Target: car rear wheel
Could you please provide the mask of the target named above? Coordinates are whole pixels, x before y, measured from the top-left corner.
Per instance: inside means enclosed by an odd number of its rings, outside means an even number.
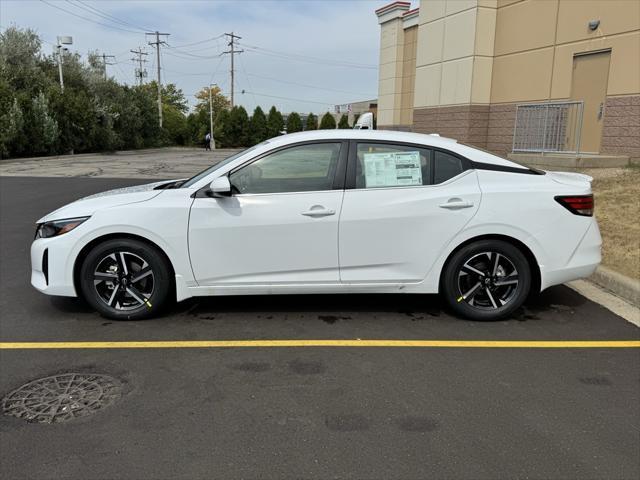
[[[85,258],[80,271],[80,287],[86,301],[102,315],[110,319],[123,320],[133,320],[151,317],[158,313],[166,303],[169,297],[171,283],[170,268],[166,259],[157,249],[143,242],[130,239],[113,239],[100,244],[93,248]]]
[[[454,254],[446,266],[442,281],[441,292],[449,306],[459,315],[469,319],[490,321],[507,317],[520,307],[527,297],[531,287],[531,269],[527,260],[522,252],[512,244],[497,240],[484,240],[467,245]]]

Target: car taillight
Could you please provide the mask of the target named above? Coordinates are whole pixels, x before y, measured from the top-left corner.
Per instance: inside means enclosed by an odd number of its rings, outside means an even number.
[[[587,195],[557,196],[556,195],[555,200],[574,214],[585,216],[593,216],[594,206],[594,198],[592,194]]]

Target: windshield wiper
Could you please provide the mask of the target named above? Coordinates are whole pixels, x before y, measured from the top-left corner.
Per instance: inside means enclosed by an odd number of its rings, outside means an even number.
[[[185,181],[184,179],[182,179],[175,181],[160,185],[159,185],[153,189],[157,190],[174,189],[179,188]]]

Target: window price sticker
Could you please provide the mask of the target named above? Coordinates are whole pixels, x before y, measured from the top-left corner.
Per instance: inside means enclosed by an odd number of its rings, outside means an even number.
[[[414,152],[369,153],[364,153],[365,184],[367,188],[374,187],[409,186],[416,185],[422,185],[422,173],[419,152]]]

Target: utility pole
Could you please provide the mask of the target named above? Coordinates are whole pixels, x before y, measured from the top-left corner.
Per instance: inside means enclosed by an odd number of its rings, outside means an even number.
[[[235,50],[235,39],[241,39],[242,37],[235,35],[232,31],[231,33],[227,33],[223,34],[230,38],[230,42],[227,44],[231,47],[229,51],[223,52],[223,54],[231,54],[231,65],[230,67],[231,83],[230,101],[232,109],[234,106],[234,54],[244,52],[244,50]]]
[[[115,56],[111,55],[105,55],[104,52],[101,56],[103,60],[104,78],[105,82],[107,79],[107,71],[106,66],[109,65],[113,65],[116,63],[111,63],[107,62],[107,58],[113,58],[115,61]]]
[[[135,50],[130,50],[130,52],[135,54],[138,58],[133,58],[130,60],[139,62],[139,68],[135,68],[135,76],[138,80],[140,87],[143,83],[143,78],[147,76],[146,68],[145,70],[142,65],[148,61],[142,57],[148,55],[148,53],[142,51],[140,46],[137,51]]]
[[[212,89],[215,85],[217,88],[217,84],[210,84],[209,87],[209,96],[210,118],[210,134],[211,149],[215,151],[215,142],[213,132],[213,113],[212,106],[213,108],[212,97]]]
[[[146,35],[155,35],[155,42],[148,42],[149,45],[153,45],[156,47],[157,61],[157,77],[158,99],[157,98],[158,105],[158,109],[159,125],[161,128],[163,124],[162,113],[161,83],[161,75],[160,52],[160,47],[162,44],[166,44],[166,42],[160,40],[160,36],[167,36],[171,34],[165,33],[161,33],[156,31],[154,32],[146,33]]]

